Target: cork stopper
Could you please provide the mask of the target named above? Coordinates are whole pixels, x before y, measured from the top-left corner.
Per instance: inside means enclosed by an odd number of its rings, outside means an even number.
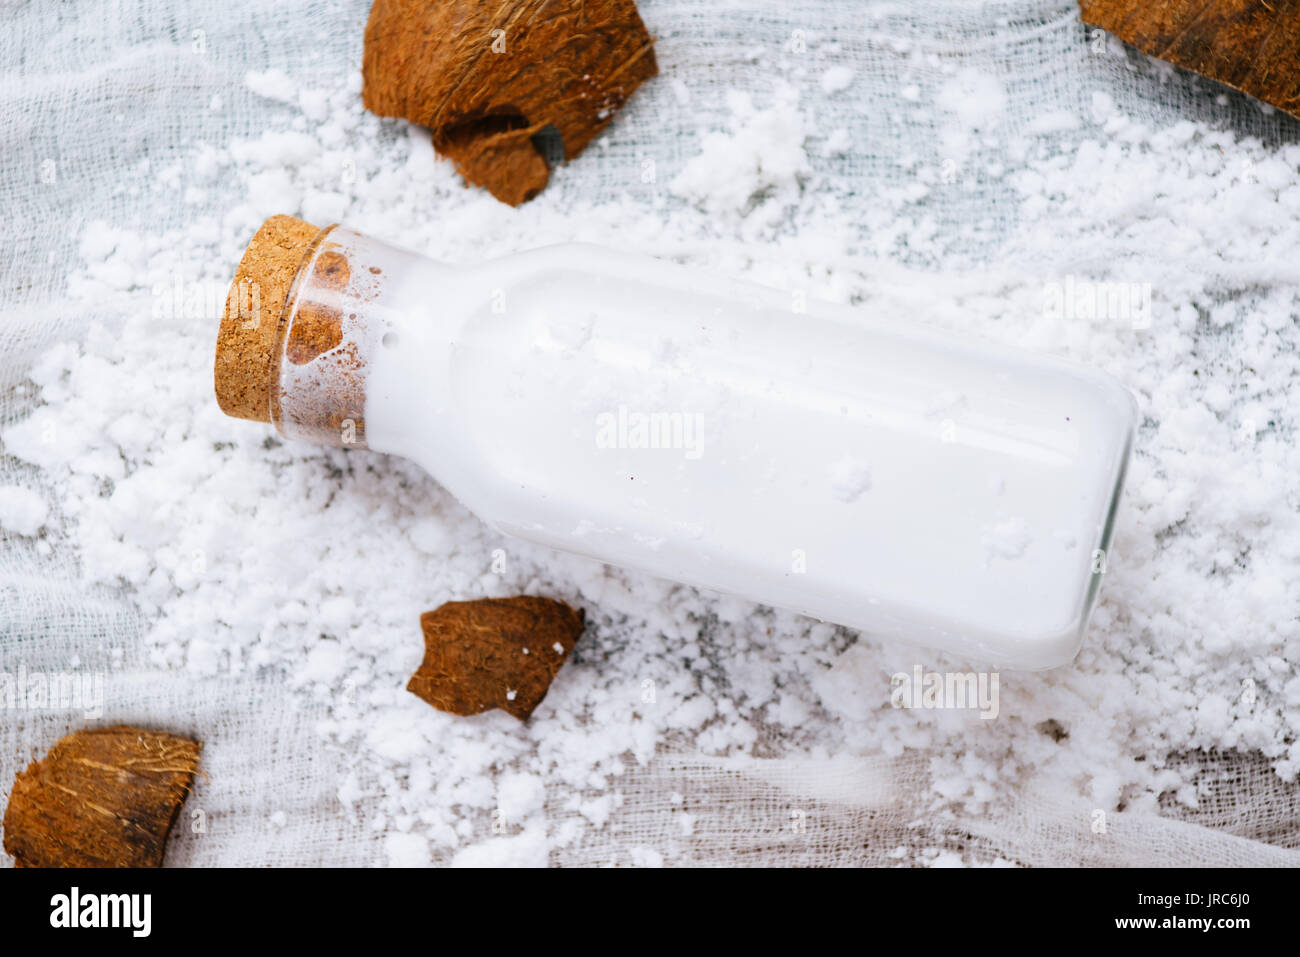
[[[294,278],[320,228],[291,216],[279,215],[268,218],[255,235],[243,255],[230,290],[218,335],[214,371],[215,392],[221,409],[229,416],[271,423],[270,404],[274,354],[279,324]]]

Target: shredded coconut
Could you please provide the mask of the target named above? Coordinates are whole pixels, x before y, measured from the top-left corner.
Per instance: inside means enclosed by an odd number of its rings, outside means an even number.
[[[0,528],[21,536],[34,536],[45,523],[48,512],[47,505],[39,493],[21,486],[0,486]]]
[[[820,85],[823,93],[829,96],[842,92],[852,85],[854,77],[854,71],[850,68],[842,65],[830,68],[822,74]]]

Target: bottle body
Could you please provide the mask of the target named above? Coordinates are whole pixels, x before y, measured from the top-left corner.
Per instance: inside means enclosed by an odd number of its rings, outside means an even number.
[[[353,347],[365,360],[364,397],[354,396],[369,447],[415,460],[484,520],[506,533],[553,547],[1004,667],[1043,668],[1068,662],[1079,647],[1097,589],[1135,422],[1132,396],[1109,377],[1074,365],[871,320],[860,312],[690,270],[654,259],[585,246],[551,247],[462,270],[358,239],[350,271],[384,277],[369,299],[359,296],[365,329]]]

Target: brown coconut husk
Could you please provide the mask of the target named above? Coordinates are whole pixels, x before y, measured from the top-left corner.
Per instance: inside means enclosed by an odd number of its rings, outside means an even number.
[[[552,126],[563,142],[563,158],[571,161],[600,133],[641,83],[658,73],[651,40],[632,0],[375,0],[365,32],[362,98],[366,108],[382,116],[400,117],[431,129],[436,150],[451,159],[466,181],[486,188],[501,201],[515,206],[534,197],[549,181],[549,167],[533,138]]]
[[[1287,0],[1079,0],[1083,22],[1112,33],[1146,53],[1205,76],[1257,98],[1294,115],[1300,116],[1300,3]]]
[[[132,727],[120,726],[79,731],[58,741],[43,760],[34,762],[16,777],[4,818],[4,850],[13,856],[17,867],[161,867],[167,839],[183,803],[192,787],[202,744],[186,737]]]
[[[460,715],[472,715],[498,708],[525,722],[541,702],[584,629],[584,613],[556,600],[529,596],[447,603],[420,617],[426,645],[425,658],[407,686],[409,690],[438,709]]]

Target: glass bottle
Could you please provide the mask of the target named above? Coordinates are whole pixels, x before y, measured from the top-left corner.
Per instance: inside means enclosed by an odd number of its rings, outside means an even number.
[[[862,309],[820,302],[642,256],[589,245],[556,245],[473,266],[449,266],[349,230],[275,217],[254,237],[232,288],[217,348],[217,396],[228,413],[273,423],[286,437],[389,453],[412,459],[490,525],[509,535],[889,637],[956,653],[967,662],[1037,670],[1066,663],[1077,654],[1098,589],[1135,425],[1132,394],[1107,375],[1070,363],[890,321]]]

